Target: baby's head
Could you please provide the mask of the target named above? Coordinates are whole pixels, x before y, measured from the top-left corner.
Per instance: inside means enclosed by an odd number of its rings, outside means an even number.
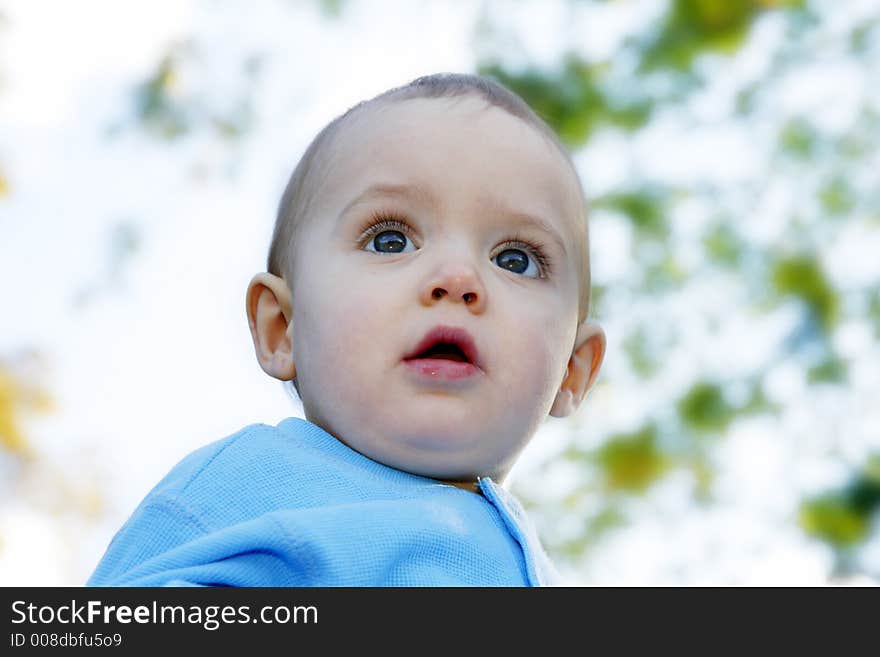
[[[258,360],[265,373],[283,381],[294,381],[306,418],[365,456],[395,468],[454,483],[469,482],[482,475],[501,481],[548,414],[562,418],[577,408],[596,377],[606,347],[602,329],[587,320],[590,301],[589,249],[583,190],[571,159],[552,131],[517,95],[491,80],[477,76],[443,74],[424,77],[356,105],[325,127],[313,140],[294,171],[281,201],[265,273],[256,274],[247,290],[246,308]]]

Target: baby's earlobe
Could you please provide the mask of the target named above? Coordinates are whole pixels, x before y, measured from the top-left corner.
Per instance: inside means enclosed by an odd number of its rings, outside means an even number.
[[[567,417],[572,412],[573,395],[570,389],[562,388],[557,393],[557,395],[551,407],[549,414],[554,417],[561,418]]]

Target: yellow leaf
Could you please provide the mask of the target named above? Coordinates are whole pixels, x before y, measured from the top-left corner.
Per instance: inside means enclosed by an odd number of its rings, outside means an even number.
[[[20,418],[22,411],[46,413],[55,409],[54,401],[50,394],[40,386],[27,384],[22,378],[0,362],[0,447],[22,456],[30,455],[31,451],[30,445],[21,428]]]
[[[0,368],[0,446],[15,453],[25,453],[28,449],[28,445],[17,425],[16,410],[18,395],[18,384],[6,371]]]

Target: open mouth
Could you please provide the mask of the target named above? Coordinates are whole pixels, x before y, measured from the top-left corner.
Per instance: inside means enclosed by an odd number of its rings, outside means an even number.
[[[459,362],[472,362],[457,344],[445,342],[439,342],[427,349],[416,355],[411,359],[434,359],[449,360]]]
[[[454,381],[468,379],[475,377],[483,372],[481,358],[474,340],[464,328],[440,325],[431,329],[415,347],[404,357],[404,361],[410,370],[424,380],[433,381]]]

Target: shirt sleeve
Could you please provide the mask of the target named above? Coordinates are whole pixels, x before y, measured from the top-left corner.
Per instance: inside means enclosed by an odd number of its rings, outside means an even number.
[[[145,500],[116,534],[88,582],[87,586],[116,586],[129,571],[144,562],[152,560],[165,551],[205,533],[204,527],[195,514],[191,513],[180,500],[172,496],[162,495]]]
[[[315,583],[307,581],[315,569],[306,563],[310,551],[294,543],[273,513],[213,531],[207,532],[179,506],[166,500],[144,506],[118,533],[89,582],[88,586],[120,586],[143,587],[176,586],[307,586]]]

